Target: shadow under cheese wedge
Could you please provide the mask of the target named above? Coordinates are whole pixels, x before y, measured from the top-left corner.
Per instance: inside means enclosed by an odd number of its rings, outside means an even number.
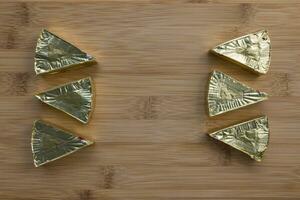
[[[209,136],[218,140],[233,147],[238,150],[242,151],[257,161],[261,161],[264,153],[267,148],[269,141],[269,132],[268,119],[265,115],[261,117],[257,118],[244,122],[225,128],[209,134]]]
[[[54,73],[71,67],[86,64],[90,64],[96,62],[94,58],[76,47],[55,35],[47,30],[43,30],[38,39],[35,52],[34,65],[34,69],[37,75],[42,74],[50,73]]]
[[[271,53],[271,44],[270,39],[266,30],[262,30],[260,31],[239,37],[221,44],[212,49],[211,52],[226,59],[249,69],[260,74],[265,74],[268,72],[270,64],[271,56],[270,51]]]
[[[31,144],[33,156],[34,164],[37,167],[53,161],[68,155],[77,151],[89,145],[93,144],[93,142],[84,139],[80,137],[76,136],[69,132],[56,127],[44,122],[40,120],[34,122],[32,133]]]
[[[213,116],[228,112],[237,109],[266,100],[268,97],[267,93],[261,92],[254,89],[242,83],[223,73],[219,71],[213,71],[210,78],[209,82],[208,95],[207,99],[208,101],[208,106],[209,116]]]
[[[39,100],[67,114],[85,124],[89,121],[92,112],[93,104],[93,90],[92,81],[90,77],[82,79],[62,85],[46,91],[35,95]]]

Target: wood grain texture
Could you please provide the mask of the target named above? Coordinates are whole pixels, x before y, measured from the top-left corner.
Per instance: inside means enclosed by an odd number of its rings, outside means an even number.
[[[231,0],[225,4],[218,0],[177,0],[173,1],[159,0],[103,0],[82,2],[61,0],[31,1],[23,0],[0,4],[0,124],[0,199],[12,200],[135,200],[180,199],[184,200],[207,199],[247,199],[276,200],[300,198],[300,106],[300,49],[300,4],[295,1],[268,0],[262,1],[255,0],[251,1]],[[54,75],[35,77],[33,67],[34,50],[37,38],[42,28],[48,29],[96,57],[98,64]],[[32,121],[39,118],[49,121],[95,141],[95,145],[43,167],[34,169],[30,145]],[[208,53],[214,45],[240,35],[255,31],[265,27],[269,31],[272,43],[272,59],[269,74],[262,76],[256,75]],[[206,104],[207,80],[212,69],[218,69],[253,87],[269,93],[272,97],[267,101],[212,118],[207,117]],[[60,84],[85,77],[92,76],[96,87],[95,109],[90,123],[86,126],[34,99],[33,94]],[[263,162],[257,163],[238,151],[207,138],[206,133],[225,126],[256,117],[265,113],[269,118],[271,137],[269,148],[266,152]]]

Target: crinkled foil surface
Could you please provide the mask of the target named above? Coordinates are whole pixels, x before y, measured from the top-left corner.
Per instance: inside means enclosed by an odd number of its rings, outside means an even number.
[[[37,168],[38,167],[45,164],[65,156],[70,154],[76,151],[93,143],[93,142],[83,139],[63,130],[48,124],[40,120],[35,121],[33,128],[31,142],[34,164]]]
[[[259,73],[264,74],[268,71],[270,64],[270,60],[271,54],[270,56],[271,46],[270,39],[266,30],[262,30],[255,33],[246,35],[229,41],[219,45],[212,50],[212,52],[225,57],[244,66],[248,67],[253,70]]]
[[[55,35],[46,30],[43,30],[38,40],[35,52],[34,65],[36,74],[54,73],[60,70],[63,70],[70,67],[79,65],[85,63],[95,62],[92,56],[89,55],[79,49],[71,44],[67,42]]]
[[[264,116],[232,126],[223,129],[210,134],[210,136],[227,144],[249,155],[249,156],[257,161],[261,161],[263,154],[267,148],[269,141],[269,131],[268,120],[266,116]]]
[[[267,94],[253,89],[247,86],[227,75],[221,72],[217,71],[213,71],[209,82],[208,95],[208,105],[209,115],[212,116],[218,115],[223,113],[243,107],[262,101],[267,99]]]
[[[93,100],[92,81],[90,77],[69,83],[41,93],[37,94],[36,97],[43,102],[53,107],[62,111],[78,120],[83,123],[88,123],[92,110]]]

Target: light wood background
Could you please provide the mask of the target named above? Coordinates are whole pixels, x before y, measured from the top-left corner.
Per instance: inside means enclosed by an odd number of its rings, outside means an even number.
[[[83,3],[66,0],[47,1],[14,1],[0,3],[0,179],[0,200],[141,200],[252,199],[271,200],[300,199],[300,67],[300,6],[299,1],[251,1],[231,0],[224,4],[220,1],[200,0],[186,0],[168,1],[164,0],[90,1]],[[48,29],[96,57],[99,64],[54,75],[35,77],[33,66],[34,50],[37,38],[42,28]],[[221,42],[263,28],[269,31],[273,47],[271,69],[267,75],[258,76],[208,53],[210,48]],[[33,119],[43,119],[95,141],[95,145],[43,167],[37,168],[33,167],[30,141]],[[208,75],[214,69],[221,70],[253,87],[269,93],[272,97],[267,101],[210,119],[206,112],[206,96]],[[92,76],[96,87],[95,109],[91,122],[87,125],[83,125],[64,114],[40,103],[32,94],[60,84],[85,77]],[[209,139],[206,134],[216,129],[264,114],[268,116],[271,130],[270,144],[262,163],[255,162],[242,153]]]

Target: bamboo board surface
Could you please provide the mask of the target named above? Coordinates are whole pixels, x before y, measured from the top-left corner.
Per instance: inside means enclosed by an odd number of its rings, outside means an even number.
[[[135,200],[180,199],[186,200],[205,199],[260,199],[264,200],[299,199],[300,195],[300,89],[300,39],[300,5],[295,1],[248,1],[232,0],[225,4],[221,1],[197,0],[158,1],[154,0],[100,1],[88,1],[84,3],[59,0],[47,1],[12,1],[8,3],[0,3],[0,141],[0,200]],[[34,50],[37,38],[42,28],[46,28],[97,58],[98,64],[53,75],[35,77],[33,69]],[[40,168],[33,168],[30,140],[32,124],[34,119],[43,119],[95,141],[94,145]],[[272,59],[268,75],[258,76],[207,52],[213,46],[227,40],[265,27],[270,33],[272,45]],[[272,97],[267,101],[212,118],[207,117],[206,108],[207,80],[212,69],[218,69],[255,88],[269,93]],[[95,108],[90,124],[83,125],[64,114],[41,103],[32,95],[48,88],[81,78],[92,75],[96,90]],[[264,114],[268,116],[271,130],[270,144],[261,163],[255,162],[242,153],[209,139],[206,134],[216,129],[259,116]]]

